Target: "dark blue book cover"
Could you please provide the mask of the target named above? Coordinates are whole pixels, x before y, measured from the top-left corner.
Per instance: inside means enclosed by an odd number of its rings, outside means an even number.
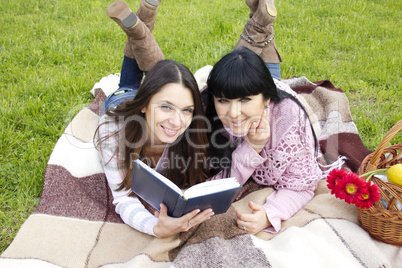
[[[160,203],[164,203],[168,209],[168,215],[174,217],[180,217],[196,209],[204,210],[208,208],[212,208],[215,214],[225,213],[228,209],[239,192],[242,186],[237,182],[235,178],[230,178],[204,182],[193,186],[183,191],[168,179],[139,160],[135,160],[134,163],[131,189],[136,194],[152,206],[159,211],[160,207]]]

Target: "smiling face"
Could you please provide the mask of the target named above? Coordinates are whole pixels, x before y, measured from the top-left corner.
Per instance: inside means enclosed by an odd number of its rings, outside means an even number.
[[[151,98],[147,106],[140,110],[144,113],[148,128],[148,135],[149,141],[153,144],[162,144],[173,143],[188,127],[191,123],[192,117],[193,117],[194,103],[193,97],[190,89],[186,88],[181,84],[175,83],[169,83],[162,87],[162,89]]]
[[[226,126],[236,135],[243,135],[247,134],[253,122],[257,122],[261,119],[265,106],[270,102],[265,100],[264,99],[262,93],[261,94],[234,99],[229,99],[217,97],[214,97],[214,102],[216,111],[219,118],[225,126]]]

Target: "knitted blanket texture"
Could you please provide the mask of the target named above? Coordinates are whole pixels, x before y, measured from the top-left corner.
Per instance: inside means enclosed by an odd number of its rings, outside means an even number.
[[[314,197],[304,208],[287,221],[282,222],[282,230],[277,234],[262,232],[252,236],[236,226],[235,219],[235,209],[248,211],[248,200],[263,204],[267,196],[273,192],[273,188],[264,188],[249,180],[242,189],[241,198],[234,202],[227,213],[214,216],[208,221],[188,231],[169,238],[156,238],[139,232],[124,224],[115,212],[110,191],[99,159],[99,155],[93,144],[93,137],[106,96],[117,88],[118,75],[109,75],[95,85],[92,91],[94,98],[93,102],[78,113],[68,126],[58,141],[49,159],[44,177],[43,192],[38,206],[21,227],[13,242],[0,257],[0,267],[255,267],[398,267],[402,262],[402,248],[376,241],[359,226],[354,206],[335,198],[327,188],[325,181],[320,181]],[[322,155],[321,160],[323,164],[330,164],[343,155],[347,158],[344,167],[356,172],[363,159],[370,151],[364,147],[352,118],[347,98],[341,89],[335,88],[330,81],[311,82],[304,78],[282,80],[291,87],[306,106],[318,136]]]

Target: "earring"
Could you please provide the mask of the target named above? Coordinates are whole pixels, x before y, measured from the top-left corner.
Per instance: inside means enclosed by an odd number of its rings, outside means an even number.
[[[266,102],[265,108],[268,108],[270,103],[270,99],[269,98]]]

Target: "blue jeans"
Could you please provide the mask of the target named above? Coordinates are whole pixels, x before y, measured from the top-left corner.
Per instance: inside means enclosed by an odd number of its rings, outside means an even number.
[[[265,64],[270,72],[270,73],[272,77],[272,78],[276,78],[277,80],[281,80],[280,77],[280,63],[265,63]]]
[[[124,56],[123,62],[121,70],[119,88],[113,93],[108,96],[105,100],[102,115],[111,108],[115,107],[124,101],[129,99],[133,99],[137,93],[143,76],[144,75],[143,71],[139,69],[138,65],[135,59],[127,58],[129,57]]]

